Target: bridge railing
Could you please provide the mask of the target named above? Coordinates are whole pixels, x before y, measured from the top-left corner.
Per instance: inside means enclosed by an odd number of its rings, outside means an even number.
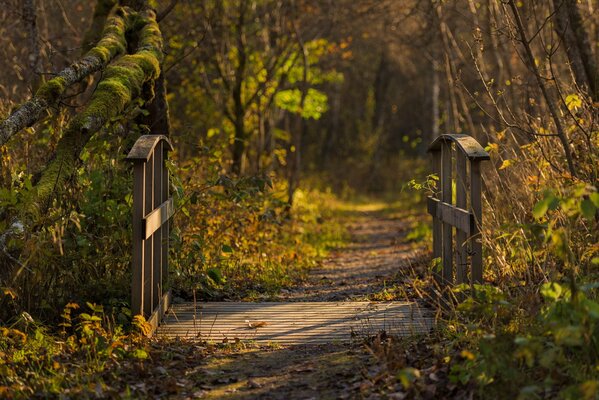
[[[475,139],[470,136],[462,134],[445,134],[435,139],[429,147],[433,160],[433,171],[439,178],[435,192],[428,199],[428,212],[433,216],[433,257],[440,259],[442,268],[440,272],[435,272],[436,281],[443,287],[455,283],[481,283],[483,278],[483,265],[481,236],[482,216],[482,199],[481,162],[490,159],[489,155]],[[455,230],[455,253],[454,250],[454,228]],[[454,270],[454,256],[457,264]],[[455,189],[455,199],[453,194]]]
[[[165,135],[144,135],[137,140],[127,157],[133,164],[134,171],[133,184],[133,246],[131,307],[133,315],[144,315],[154,331],[170,304],[170,292],[166,291],[168,280],[169,222],[174,212],[173,200],[169,195],[169,175],[166,166],[168,152],[172,150],[172,144]]]

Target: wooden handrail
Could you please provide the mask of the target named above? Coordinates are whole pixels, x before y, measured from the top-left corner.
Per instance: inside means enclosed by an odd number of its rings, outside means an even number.
[[[484,149],[473,137],[463,134],[443,134],[436,138],[431,144],[428,149],[429,152],[441,151],[443,144],[448,142],[455,143],[468,159],[472,161],[479,160],[489,160],[490,158],[489,154]]]
[[[445,286],[450,284],[467,282],[474,283],[482,283],[483,273],[481,232],[482,220],[482,187],[480,161],[489,160],[490,156],[476,140],[470,136],[462,134],[444,134],[435,139],[428,148],[433,157],[433,171],[440,179],[432,196],[428,197],[428,212],[433,216],[433,257],[441,259],[442,273],[435,272],[435,278],[439,284]],[[455,239],[455,251],[453,234],[454,228],[456,232]],[[454,200],[453,193],[454,184],[456,191]],[[457,265],[454,271],[454,257]]]
[[[169,306],[170,300],[170,292],[166,290],[168,282],[169,221],[174,212],[173,201],[169,196],[169,177],[166,162],[169,153],[173,148],[168,138],[162,135],[144,135],[137,140],[126,158],[134,164],[133,205],[133,238],[132,281],[131,308],[133,315],[142,315],[147,318],[154,331]]]

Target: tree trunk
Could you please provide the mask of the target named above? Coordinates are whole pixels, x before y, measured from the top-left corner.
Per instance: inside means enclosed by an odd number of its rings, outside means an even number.
[[[237,175],[241,175],[242,172],[243,160],[246,148],[246,134],[244,124],[244,120],[243,115],[236,114],[234,126],[234,142],[232,148],[232,172]]]
[[[235,70],[235,81],[232,92],[234,104],[234,140],[232,152],[233,163],[232,164],[232,172],[237,175],[243,174],[243,160],[247,145],[247,135],[244,124],[245,112],[242,95],[242,89],[245,73],[247,60],[245,35],[244,30],[247,1],[242,0],[239,5],[239,12],[236,29],[237,29],[237,48],[239,60]]]
[[[36,4],[35,0],[23,0],[22,7],[22,18],[27,32],[29,45],[28,66],[27,80],[30,84],[33,93],[36,91],[39,83],[40,69],[40,50],[38,37],[39,37],[36,14]]]
[[[507,0],[516,21],[516,28],[525,51],[525,59],[529,68],[533,73],[545,100],[557,130],[557,136],[562,146],[570,173],[574,178],[577,174],[568,139],[559,116],[557,107],[549,94],[543,78],[538,70],[528,37],[525,29],[517,6],[513,0]]]
[[[599,102],[599,71],[595,62],[588,35],[584,28],[577,4],[576,0],[553,0],[555,12],[556,30],[564,45],[576,83],[582,90],[586,91],[594,102]]]

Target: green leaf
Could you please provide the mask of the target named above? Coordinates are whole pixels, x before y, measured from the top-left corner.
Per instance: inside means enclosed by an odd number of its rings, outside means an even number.
[[[221,250],[224,253],[232,253],[233,251],[232,247],[228,245],[222,245]]]
[[[599,208],[599,193],[595,192],[594,192],[590,194],[589,197],[590,200],[596,208]]]
[[[597,209],[593,202],[589,199],[585,199],[581,202],[580,206],[582,214],[585,218],[589,219],[589,220],[594,218]]]
[[[552,192],[548,191],[544,194],[544,198],[535,205],[533,209],[533,217],[537,219],[541,219],[546,214],[548,210],[552,210],[556,209],[559,204],[559,200]]]
[[[540,290],[541,295],[547,300],[557,301],[563,293],[563,289],[561,285],[555,282],[550,282],[543,285]]]
[[[583,331],[582,327],[578,326],[570,325],[571,326],[560,327],[554,331],[554,338],[557,344],[560,344],[568,346],[578,346],[583,345]]]
[[[537,219],[541,218],[545,215],[548,210],[549,206],[548,202],[544,199],[536,203],[533,209],[533,217]]]
[[[98,305],[88,302],[86,302],[86,304],[90,310],[91,310],[96,313],[103,313],[103,307],[102,305]]]
[[[222,283],[223,279],[220,269],[216,268],[208,268],[207,273],[208,277],[218,284]]]
[[[145,350],[141,349],[136,349],[131,353],[132,357],[133,357],[141,360],[146,359],[150,356],[149,355]]]
[[[599,303],[597,303],[591,300],[587,299],[583,300],[583,304],[587,311],[590,316],[594,319],[599,319]]]
[[[397,373],[397,378],[399,379],[403,386],[405,390],[409,389],[412,384],[416,379],[420,377],[420,372],[418,369],[407,367],[409,368],[404,368]]]

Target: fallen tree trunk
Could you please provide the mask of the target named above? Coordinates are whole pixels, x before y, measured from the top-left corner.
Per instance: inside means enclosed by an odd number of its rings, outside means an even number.
[[[0,146],[5,144],[12,136],[21,130],[31,126],[42,119],[46,110],[57,105],[69,87],[81,81],[92,74],[104,68],[117,56],[125,52],[127,43],[125,36],[131,14],[126,8],[121,8],[108,18],[101,38],[97,44],[87,52],[83,58],[69,66],[52,79],[40,86],[34,97],[16,109],[4,120],[0,122]]]
[[[56,189],[61,187],[72,176],[79,164],[79,155],[91,137],[112,119],[122,113],[132,100],[139,96],[145,83],[156,80],[160,74],[162,58],[162,36],[153,11],[148,10],[140,13],[132,13],[129,18],[132,30],[139,32],[137,49],[134,54],[124,55],[106,67],[103,76],[85,109],[79,113],[69,122],[58,143],[55,155],[43,170],[25,212],[37,214],[49,206]]]

